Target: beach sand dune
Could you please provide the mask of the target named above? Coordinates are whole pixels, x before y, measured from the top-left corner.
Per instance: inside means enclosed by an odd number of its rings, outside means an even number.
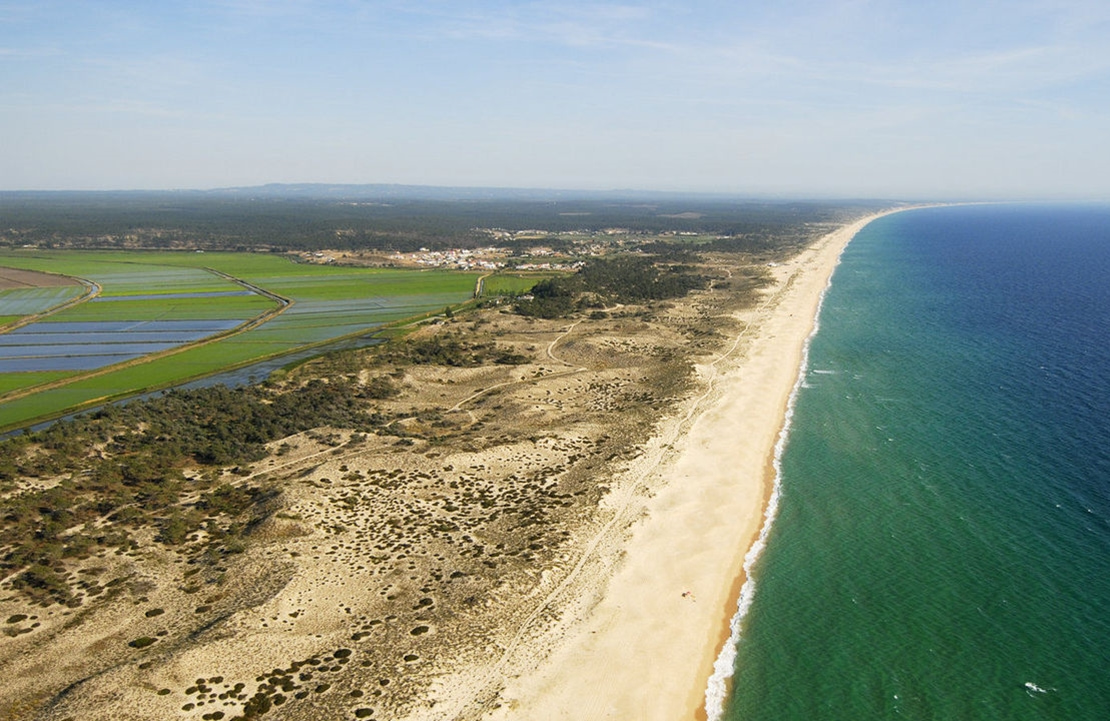
[[[709,389],[660,426],[660,433],[614,485],[612,519],[598,534],[576,577],[567,579],[546,603],[560,611],[558,619],[528,642],[513,647],[490,674],[501,688],[500,703],[485,716],[494,719],[664,719],[705,718],[705,689],[717,653],[727,638],[743,578],[744,556],[759,532],[773,480],[772,457],[819,305],[844,246],[875,214],[832,232],[790,261],[771,268],[776,280],[758,306],[744,314],[745,329],[724,353],[698,368]]]

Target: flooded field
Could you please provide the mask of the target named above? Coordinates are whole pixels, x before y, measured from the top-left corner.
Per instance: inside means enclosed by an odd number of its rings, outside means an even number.
[[[27,288],[18,288],[7,290],[0,290],[0,316],[24,316],[43,312],[62,303],[80,296],[84,290],[80,285],[73,284],[64,286]]]
[[[90,402],[123,397],[189,382],[246,367],[288,363],[287,355],[349,337],[361,336],[386,323],[437,312],[471,298],[477,277],[475,273],[358,268],[296,264],[280,256],[240,253],[41,251],[0,251],[0,267],[8,266],[11,273],[57,278],[62,276],[30,272],[47,269],[79,278],[97,291],[83,302],[73,303],[87,287],[72,280],[73,286],[0,290],[0,317],[8,317],[8,332],[0,332],[0,428],[10,428],[81,408]]]

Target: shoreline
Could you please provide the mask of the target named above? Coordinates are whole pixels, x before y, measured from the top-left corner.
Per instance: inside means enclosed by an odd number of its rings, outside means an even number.
[[[895,208],[852,221],[830,232],[789,261],[773,268],[776,285],[757,307],[743,314],[747,327],[723,354],[698,368],[710,389],[687,404],[685,412],[663,422],[654,449],[643,460],[654,463],[649,477],[633,480],[647,492],[638,518],[630,519],[626,537],[617,552],[596,601],[575,623],[564,624],[560,639],[543,660],[504,679],[503,705],[486,718],[607,719],[714,719],[706,710],[707,686],[722,648],[731,649],[738,604],[744,603],[749,556],[764,534],[776,494],[776,458],[820,306],[844,247],[860,230],[876,218],[908,208]]]
[[[742,570],[732,584],[731,601],[726,611],[712,663],[712,672],[706,679],[703,703],[695,709],[693,716],[698,721],[719,721],[723,716],[734,673],[736,649],[746,616],[754,599],[755,585],[751,570],[762,555],[778,509],[781,475],[781,459],[791,428],[794,408],[805,376],[811,342],[819,330],[821,309],[844,250],[859,232],[876,219],[905,209],[892,209],[867,216],[837,230],[822,239],[835,252],[833,257],[822,254],[821,272],[825,281],[813,305],[809,330],[798,349],[795,378],[777,419],[779,429],[775,443],[768,453],[763,478],[765,493],[763,505],[763,523],[748,544]]]

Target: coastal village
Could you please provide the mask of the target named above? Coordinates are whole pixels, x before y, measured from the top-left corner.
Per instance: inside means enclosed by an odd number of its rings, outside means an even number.
[[[487,235],[496,244],[475,248],[430,249],[424,246],[413,252],[394,252],[342,250],[303,251],[296,254],[302,262],[332,264],[367,265],[486,271],[493,271],[509,268],[520,270],[574,270],[582,266],[584,259],[628,250],[630,246],[663,236],[693,239],[700,235],[694,232],[672,231],[650,235],[635,232],[627,228],[613,227],[595,231],[583,230],[557,233],[541,229],[509,230],[498,228],[476,228],[473,232]],[[565,246],[570,243],[574,252],[557,250],[554,245]],[[522,251],[521,246],[530,241],[535,242]]]

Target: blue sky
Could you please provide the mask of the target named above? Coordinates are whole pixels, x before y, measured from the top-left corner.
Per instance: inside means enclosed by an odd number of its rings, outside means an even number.
[[[1100,0],[918,2],[906,0],[608,2],[209,0],[178,2],[0,0],[0,189],[209,188],[279,182],[388,183],[555,188],[685,190],[797,196],[917,198],[1110,198],[1110,4]]]

